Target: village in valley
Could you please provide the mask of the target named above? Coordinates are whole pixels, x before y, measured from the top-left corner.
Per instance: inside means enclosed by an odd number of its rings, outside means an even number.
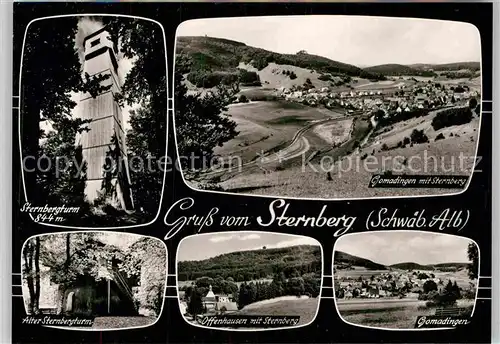
[[[335,92],[328,87],[323,87],[319,89],[305,87],[294,87],[290,89],[282,87],[278,90],[278,94],[286,100],[313,106],[324,105],[327,109],[344,108],[347,114],[353,114],[357,112],[375,111],[382,110],[386,117],[396,116],[402,112],[408,112],[418,109],[435,109],[443,107],[462,106],[468,106],[470,100],[475,98],[476,102],[481,98],[478,90],[466,85],[441,83],[430,78],[418,80],[414,77],[407,78],[399,77],[385,83],[374,84],[372,88],[366,87],[360,91],[354,88],[350,91]],[[379,90],[377,86],[381,86],[387,90]],[[392,83],[394,84],[392,88],[386,89]]]
[[[478,40],[475,30],[471,26],[420,20],[402,21],[385,18],[358,18],[333,16],[323,18],[301,17],[305,33],[314,31],[320,21],[334,33],[335,38],[326,38],[332,45],[319,45],[278,32],[273,36],[273,27],[294,25],[281,19],[259,18],[182,25],[178,32],[176,51],[177,86],[180,97],[176,111],[177,124],[179,155],[201,157],[209,164],[181,166],[186,182],[195,188],[220,191],[271,196],[328,199],[360,197],[448,194],[454,190],[445,187],[419,188],[371,188],[368,183],[374,175],[389,174],[458,176],[470,178],[476,152],[481,120],[481,70]],[[380,33],[390,29],[397,31],[411,30],[411,37],[404,43],[394,37],[387,39]],[[425,33],[431,30],[444,55],[429,54],[429,42]],[[269,28],[265,36],[248,29],[258,23]],[[359,166],[369,157],[371,168],[361,168],[351,171],[352,165]],[[426,155],[436,157],[437,164],[428,168]],[[270,36],[281,43],[281,49],[267,42]],[[466,163],[457,168],[456,159],[467,157]],[[212,141],[199,142],[201,132]],[[196,99],[200,106],[183,107]],[[347,32],[345,26],[360,28]],[[350,41],[364,41],[360,47]],[[205,121],[192,125],[194,118]],[[456,36],[463,37],[459,45],[455,40]],[[201,144],[205,147],[201,154],[197,147]]]
[[[436,275],[443,275],[443,271],[437,268],[431,271],[423,270],[402,270],[396,269],[369,276],[370,270],[366,271],[366,276],[355,277],[347,275],[339,275],[335,280],[335,293],[337,298],[341,299],[364,298],[418,298],[420,294],[426,290],[425,285],[435,285],[437,293],[442,293],[448,284],[451,282],[454,288],[458,287],[456,280],[451,277],[436,277]],[[468,286],[462,286],[462,293],[471,299],[475,297],[475,290],[474,283],[470,282]],[[335,266],[335,272],[341,271],[345,269],[344,273],[347,274],[351,271],[357,271],[353,267]],[[444,268],[442,270],[457,271],[457,268]]]
[[[452,316],[471,317],[474,308],[478,281],[478,249],[475,243],[466,238],[423,232],[415,234],[409,231],[395,232],[363,233],[343,237],[335,247],[333,272],[336,306],[341,317],[348,323],[383,328],[393,328],[408,329],[414,327],[418,316]],[[427,263],[436,260],[442,256],[455,257],[456,260],[437,263]],[[371,253],[361,253],[367,246],[371,242]],[[404,262],[383,264],[379,261]],[[393,251],[394,258],[390,256]]]

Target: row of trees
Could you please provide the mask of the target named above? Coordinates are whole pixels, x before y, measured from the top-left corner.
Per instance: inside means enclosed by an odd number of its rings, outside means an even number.
[[[473,114],[470,107],[463,107],[461,108],[452,108],[440,111],[432,120],[431,124],[434,130],[438,130],[446,127],[465,124],[470,122],[473,118]]]
[[[260,301],[283,296],[297,296],[306,295],[312,297],[316,297],[320,294],[321,278],[313,274],[307,274],[300,277],[294,277],[287,279],[282,273],[275,275],[272,282],[253,282],[247,283],[245,282],[240,285],[237,301],[239,310],[248,305]]]
[[[445,287],[439,290],[437,284],[431,280],[427,280],[424,284],[422,293],[419,296],[419,300],[424,300],[429,301],[425,304],[429,307],[435,306],[440,307],[454,306],[457,300],[464,298],[467,299],[475,299],[475,290],[463,290],[457,285],[456,281],[452,283],[450,279]]]
[[[187,76],[187,80],[196,86],[202,88],[212,88],[222,84],[226,86],[230,86],[235,83],[240,83],[244,86],[260,86],[261,84],[259,75],[255,72],[243,69],[239,69],[235,72],[229,71],[213,71],[210,69],[198,69],[190,71]]]
[[[312,273],[301,276],[286,278],[284,273],[282,272],[274,275],[272,282],[256,281],[244,282],[238,287],[231,277],[225,280],[221,277],[214,279],[208,277],[198,278],[193,285],[183,288],[187,296],[188,301],[187,308],[188,313],[195,316],[206,311],[203,300],[208,291],[210,286],[215,294],[223,294],[232,296],[232,301],[237,303],[238,310],[248,305],[260,301],[283,296],[297,296],[306,295],[312,297],[316,297],[320,294],[321,276]]]

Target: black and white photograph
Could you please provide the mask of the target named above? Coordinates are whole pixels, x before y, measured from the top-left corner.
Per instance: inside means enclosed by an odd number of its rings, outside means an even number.
[[[468,238],[453,235],[414,231],[399,231],[349,234],[342,237],[335,243],[333,272],[336,307],[341,318],[349,324],[382,329],[415,329],[417,324],[417,317],[459,317],[470,319],[473,313],[477,296],[479,265],[479,252],[477,244]]]
[[[166,150],[167,78],[166,72],[165,41],[162,27],[156,22],[130,17],[106,16],[99,17],[69,16],[37,20],[28,26],[23,47],[20,87],[20,140],[22,159],[23,186],[26,202],[20,201],[20,207],[37,222],[69,227],[112,227],[145,224],[154,220],[159,211],[164,179],[164,161]],[[58,214],[48,217],[48,209],[59,209]]]
[[[240,329],[245,330],[305,326],[314,320],[318,310],[322,279],[322,249],[318,241],[308,237],[285,234],[247,231],[240,232],[225,232],[190,236],[182,240],[178,248],[177,261],[177,271],[179,302],[181,312],[185,320],[194,325],[213,328]]]
[[[271,16],[197,19],[184,22],[177,28],[175,68],[175,123],[177,147],[185,182],[193,189],[264,196],[315,199],[334,199],[455,194],[466,190],[474,164],[479,136],[481,105],[481,44],[479,30],[472,24],[453,21],[367,16]],[[370,181],[376,176],[418,176],[395,187],[394,182],[385,187],[370,187]],[[444,177],[429,180],[429,176]]]
[[[165,244],[159,239],[133,234],[109,232],[76,232],[39,235],[28,239],[23,246],[22,255],[22,286],[25,308],[28,316],[44,316],[89,317],[93,319],[92,325],[83,328],[94,330],[122,329],[149,326],[156,322],[162,311],[164,299],[167,273],[167,252]]]

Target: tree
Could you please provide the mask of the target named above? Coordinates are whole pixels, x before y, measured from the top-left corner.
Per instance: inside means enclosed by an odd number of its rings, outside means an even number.
[[[26,274],[26,282],[30,291],[30,298],[33,308],[32,309],[36,314],[38,305],[39,290],[35,284],[39,284],[40,272],[39,264],[49,268],[48,275],[51,282],[59,285],[57,304],[58,312],[62,309],[65,291],[81,278],[88,276],[98,280],[100,279],[98,272],[99,260],[102,258],[109,258],[116,249],[113,247],[104,245],[100,240],[97,233],[90,232],[86,233],[81,233],[49,234],[42,238],[38,237],[27,242],[23,250],[23,254],[24,260],[23,269]],[[33,284],[33,289],[29,286]]]
[[[411,142],[415,144],[424,143],[430,142],[427,136],[424,132],[424,130],[420,130],[414,129],[411,135]]]
[[[140,288],[137,297],[141,308],[153,311],[159,317],[163,303],[166,275],[165,274],[167,262],[166,259],[166,252],[164,244],[159,240],[147,237],[143,237],[138,240],[128,247],[123,260],[119,267],[121,271],[126,272],[129,277],[135,276],[140,278]]]
[[[196,320],[198,314],[202,313],[204,308],[203,306],[202,297],[198,290],[195,288],[193,288],[190,295],[187,309],[188,313],[192,315],[194,320]]]
[[[457,298],[457,294],[452,282],[449,280],[443,291],[439,296],[437,302],[439,306],[453,306],[456,302]]]
[[[437,284],[432,280],[427,280],[423,285],[423,293],[427,294],[428,293],[432,291],[437,291],[438,289]]]
[[[121,42],[120,48],[125,58],[133,59],[133,65],[126,77],[122,89],[122,95],[117,100],[122,104],[134,105],[138,108],[131,112],[130,121],[131,128],[127,133],[127,143],[130,157],[136,157],[136,165],[140,162],[147,163],[152,168],[133,165],[131,169],[132,188],[135,192],[134,201],[136,209],[149,216],[144,217],[146,221],[155,216],[158,210],[161,197],[165,165],[163,166],[166,148],[167,89],[164,41],[163,33],[160,26],[155,23],[139,19],[127,19],[106,16],[103,20],[111,35]]]
[[[40,243],[40,237],[36,237],[36,238],[28,240],[24,246],[23,251],[23,277],[26,281],[29,293],[28,314],[39,314],[40,283],[40,270],[39,265]]]
[[[219,146],[233,138],[239,133],[236,130],[236,123],[232,121],[226,111],[229,109],[226,107],[234,101],[234,97],[238,90],[236,86],[230,89],[220,84],[215,91],[209,92],[203,96],[199,93],[194,95],[187,95],[187,88],[183,83],[183,76],[177,72],[175,77],[176,131],[179,156],[183,169],[188,175],[196,172],[206,166],[206,161],[210,161],[213,156],[213,151],[215,147]]]
[[[461,298],[461,294],[460,287],[458,286],[456,281],[454,281],[452,289],[452,291],[456,299],[460,299]]]
[[[469,101],[469,108],[472,110],[476,109],[476,108],[478,104],[478,100],[477,102],[476,98],[471,98]]]
[[[40,126],[40,121],[53,120],[70,116],[75,104],[70,98],[69,92],[76,89],[80,79],[80,67],[73,40],[77,32],[77,21],[75,16],[66,18],[60,18],[56,21],[46,20],[37,21],[31,25],[24,46],[22,80],[20,100],[21,104],[21,119],[29,118],[29,120],[21,122],[23,157],[31,156],[38,157]],[[35,192],[27,197],[35,203],[43,202],[43,196]],[[26,188],[28,192],[35,190],[35,178],[27,178]],[[54,25],[58,27],[54,31]]]
[[[88,121],[77,118],[63,117],[56,121],[52,122],[53,131],[43,135],[44,139],[40,145],[39,156],[43,156],[47,157],[51,164],[40,169],[37,174],[38,196],[45,200],[50,204],[70,204],[82,207],[84,211],[88,209],[88,205],[85,201],[84,193],[86,176],[86,164],[83,160],[81,148],[81,145],[75,146],[75,140],[76,136],[86,130],[84,126]],[[81,213],[74,216],[81,217]],[[53,163],[57,161],[59,165]]]
[[[470,242],[468,245],[467,250],[467,256],[471,263],[467,266],[468,274],[469,279],[473,280],[478,278],[479,256],[478,248],[476,244],[474,242]]]

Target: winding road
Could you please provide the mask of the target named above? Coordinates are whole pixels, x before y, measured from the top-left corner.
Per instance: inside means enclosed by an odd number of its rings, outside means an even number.
[[[267,155],[262,155],[256,153],[259,157],[251,161],[242,164],[238,172],[240,173],[252,166],[257,166],[265,171],[265,165],[276,163],[281,163],[288,160],[296,158],[308,152],[312,148],[308,140],[304,135],[308,131],[317,126],[328,123],[346,120],[346,117],[340,117],[338,118],[329,118],[313,122],[299,129],[294,135],[292,139],[287,146],[279,150],[278,152]],[[209,176],[226,172],[235,172],[236,167],[231,165],[230,167],[220,168],[216,170],[204,172],[203,176]]]

